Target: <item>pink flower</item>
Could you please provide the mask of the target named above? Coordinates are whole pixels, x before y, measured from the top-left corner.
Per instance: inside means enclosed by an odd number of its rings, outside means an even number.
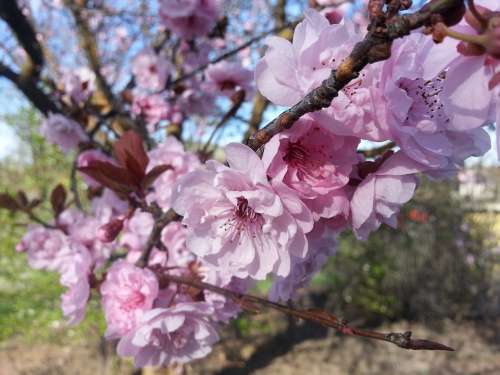
[[[418,184],[416,173],[423,171],[425,167],[417,163],[400,151],[387,158],[380,158],[373,162],[364,162],[358,168],[358,174],[352,181],[357,184],[351,200],[352,229],[359,239],[366,239],[371,231],[375,231],[383,222],[396,229],[397,225],[397,215],[402,205],[411,199]]]
[[[148,200],[157,202],[165,211],[171,208],[171,197],[173,187],[180,177],[194,170],[201,165],[197,156],[190,152],[186,152],[182,143],[178,141],[175,137],[168,137],[149,153],[150,163],[148,166],[148,171],[156,166],[161,165],[167,165],[171,167],[156,179],[152,186],[153,190],[148,196]]]
[[[311,118],[303,117],[292,128],[273,137],[266,146],[262,160],[267,167],[267,173],[271,178],[281,181],[294,190],[312,212],[315,220],[319,220],[320,217],[330,218],[343,213],[347,202],[342,189],[348,182],[352,167],[359,160],[356,151],[359,140],[352,137],[338,136],[323,128]]]
[[[87,141],[88,138],[85,132],[79,124],[72,120],[60,114],[54,114],[50,113],[48,117],[42,124],[40,128],[40,132],[46,139],[50,143],[59,146],[65,154],[78,147],[79,143]]]
[[[310,9],[305,11],[305,19],[296,27],[292,43],[281,37],[271,37],[267,39],[268,50],[256,66],[255,77],[259,91],[274,104],[286,106],[294,105],[308,93],[322,83],[349,53],[357,41],[363,36],[354,32],[352,25],[342,24],[330,24],[326,18],[314,10]],[[319,121],[325,122],[325,126],[340,135],[351,135],[376,141],[386,140],[389,134],[383,123],[376,118],[379,96],[375,83],[376,74],[381,64],[375,64],[367,67],[359,77],[344,88],[333,101],[325,117],[318,117]]]
[[[188,233],[187,229],[179,222],[170,222],[163,230],[161,236],[162,243],[166,246],[168,255],[167,267],[178,267],[187,268],[192,263],[196,261],[195,255],[186,248],[186,241]]]
[[[450,128],[459,131],[474,129],[484,125],[489,122],[500,123],[500,89],[497,84],[500,80],[500,60],[489,54],[480,46],[466,44],[447,36],[442,44],[431,46],[428,50],[428,54],[425,60],[423,79],[433,78],[441,72],[446,70],[446,77],[440,98],[450,120]],[[469,13],[454,29],[462,33],[471,35],[478,36],[478,29]],[[484,7],[486,12],[500,11],[500,6],[497,0],[476,0],[474,4]],[[497,151],[500,159],[500,127],[497,125]],[[490,32],[498,33],[498,26]]]
[[[61,296],[61,304],[64,316],[68,319],[68,324],[73,325],[79,323],[84,317],[87,303],[90,296],[90,286],[88,280],[89,275],[91,271],[92,260],[90,254],[84,246],[77,244],[73,244],[63,249],[60,255],[62,263],[59,270],[61,274],[61,284],[69,289]]]
[[[102,297],[102,303],[105,314],[107,324],[106,337],[111,339],[122,337],[134,329],[142,316],[153,307],[153,303],[157,296],[159,288],[157,279],[154,273],[150,270],[137,267],[125,261],[121,260],[115,262],[110,268],[107,273],[106,278],[100,289]]]
[[[95,160],[104,161],[112,163],[113,162],[111,158],[102,152],[98,150],[87,150],[80,153],[77,160],[77,164],[79,168],[88,166],[91,162]],[[81,175],[86,184],[91,187],[99,187],[100,185],[99,183],[85,173],[81,173]]]
[[[212,30],[219,15],[219,0],[162,0],[160,3],[160,17],[166,27],[182,38],[189,39],[198,36],[203,36],[207,34]]]
[[[312,217],[309,211],[292,190],[280,182],[269,184],[262,162],[252,150],[242,144],[229,144],[225,150],[229,168],[214,161],[209,161],[206,169],[200,169],[181,178],[172,197],[173,208],[183,217],[183,222],[189,230],[187,244],[188,248],[205,262],[230,275],[244,279],[249,277],[262,281],[270,272],[284,276],[290,274],[290,256],[305,257],[308,248],[305,234],[312,229]]]
[[[133,263],[137,260],[145,245],[154,225],[154,221],[152,215],[149,213],[140,211],[136,211],[132,217],[125,221],[121,236],[119,240],[120,245],[126,247],[129,251],[129,256],[128,260]]]
[[[95,74],[87,68],[83,67],[75,70],[68,71],[64,73],[62,79],[64,87],[64,90],[75,103],[79,104],[85,102],[92,94],[94,90],[95,82]]]
[[[204,88],[208,91],[224,95],[231,98],[237,91],[241,90],[245,91],[247,99],[251,97],[253,93],[252,82],[253,84],[253,72],[236,63],[227,62],[226,60],[219,63],[208,67],[204,74],[206,79]]]
[[[169,75],[172,68],[168,60],[164,57],[157,54],[153,49],[146,48],[136,55],[132,63],[132,72],[134,75],[135,81],[140,88],[153,91],[160,91],[164,89]]]
[[[489,148],[488,134],[477,127],[484,125],[488,118],[487,113],[476,112],[476,120],[472,123],[465,117],[456,116],[458,109],[452,109],[446,104],[450,97],[447,87],[458,82],[458,77],[453,77],[451,71],[441,72],[436,76],[425,78],[425,64],[431,40],[420,34],[412,34],[403,40],[395,41],[392,51],[392,57],[384,63],[381,80],[384,84],[383,91],[387,106],[387,119],[393,138],[405,153],[416,161],[433,169],[452,170],[462,165],[466,157],[483,155]],[[482,93],[487,92],[486,87],[481,87],[481,81],[476,81],[474,89],[459,91],[477,97],[471,90],[479,89]],[[462,97],[463,102],[471,103],[473,101]],[[481,106],[490,104],[483,102]]]
[[[337,243],[334,232],[319,225],[315,225],[314,230],[307,235],[310,247],[310,251],[305,259],[294,257],[292,260],[292,272],[286,277],[275,277],[269,292],[269,298],[273,301],[279,300],[286,301],[294,297],[299,289],[307,286],[315,273],[321,269],[327,261],[329,257],[335,254],[337,247]]]
[[[62,250],[68,243],[67,238],[62,231],[55,229],[48,229],[38,225],[28,227],[28,231],[23,237],[21,241],[16,248],[17,251],[22,251],[27,253],[28,261],[29,265],[35,269],[43,269],[51,271],[57,271],[60,266],[60,260],[59,256]]]
[[[120,356],[134,356],[135,367],[154,366],[166,366],[174,364],[182,364],[205,356],[210,352],[213,345],[219,338],[215,328],[209,320],[213,311],[208,304],[201,302],[184,302],[168,308],[156,308],[143,315],[138,326],[122,338],[118,344],[117,351]]]
[[[134,99],[132,107],[132,111],[135,115],[139,116],[143,116],[148,124],[148,129],[151,133],[155,129],[154,125],[155,125],[162,120],[165,120],[169,118],[170,110],[170,106],[162,96],[158,94],[152,94],[154,95],[142,96],[134,96]]]

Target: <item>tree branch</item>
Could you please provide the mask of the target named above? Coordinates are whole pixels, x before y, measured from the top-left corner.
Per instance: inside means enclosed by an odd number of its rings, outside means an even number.
[[[7,23],[19,42],[27,53],[29,60],[23,68],[23,75],[35,77],[38,77],[44,65],[44,57],[42,47],[37,39],[35,31],[29,20],[28,20],[19,7],[16,0],[2,0],[0,3],[0,17]]]
[[[286,129],[290,128],[304,114],[317,111],[330,106],[331,102],[348,83],[358,77],[360,71],[368,64],[388,59],[390,57],[392,42],[396,39],[407,35],[412,31],[422,26],[430,24],[437,15],[444,16],[448,13],[452,13],[457,8],[463,6],[463,0],[433,0],[414,13],[395,16],[386,20],[385,27],[379,27],[379,17],[375,17],[369,28],[368,32],[364,39],[356,44],[348,57],[341,63],[337,69],[332,71],[329,77],[318,87],[305,96],[302,100],[281,114],[256,133],[249,139],[248,144],[253,150],[257,151],[275,135]]]
[[[16,85],[19,90],[33,103],[33,105],[45,115],[46,115],[50,112],[59,114],[60,110],[47,94],[38,87],[36,80],[31,77],[25,77],[15,72],[5,65],[0,62],[0,75],[6,78]]]
[[[347,321],[340,319],[333,315],[323,310],[314,310],[316,309],[303,310],[297,309],[268,300],[257,296],[239,293],[200,281],[194,278],[189,278],[167,274],[160,274],[160,281],[169,282],[186,285],[197,289],[210,291],[224,296],[231,299],[243,308],[254,312],[258,312],[260,307],[265,307],[273,309],[296,318],[317,323],[327,327],[333,328],[344,335],[354,336],[388,342],[393,344],[401,348],[411,350],[435,350],[454,351],[454,349],[445,345],[433,341],[418,339],[412,339],[410,331],[402,333],[393,332],[385,333],[360,329],[349,326]]]

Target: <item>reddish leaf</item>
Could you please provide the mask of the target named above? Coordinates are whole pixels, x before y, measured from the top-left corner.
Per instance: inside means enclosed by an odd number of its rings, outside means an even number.
[[[160,165],[156,166],[148,172],[143,180],[142,185],[143,183],[143,188],[146,189],[162,174],[166,171],[169,170],[173,169],[173,167],[169,165]]]
[[[130,156],[136,161],[142,171],[145,171],[149,161],[146,151],[144,147],[142,138],[135,132],[130,130],[123,134],[120,138],[114,145],[114,152],[116,158],[123,167],[127,166],[127,161]]]
[[[145,176],[145,168],[142,168],[142,167],[136,159],[126,150],[125,149],[126,158],[125,163],[125,167],[129,173],[135,180],[137,185],[140,185]]]
[[[9,209],[7,210],[14,211],[20,208],[19,205],[15,199],[8,194],[6,193],[0,193],[0,208]]]
[[[38,206],[42,203],[42,200],[37,198],[35,199],[34,199],[29,203],[28,208],[31,209],[32,209]]]
[[[63,211],[64,211],[67,195],[66,191],[63,185],[59,184],[52,190],[50,200],[53,212],[56,217]]]
[[[102,185],[118,193],[127,194],[138,189],[136,182],[126,169],[118,167],[110,163],[96,160],[90,162],[88,166],[77,168],[83,173],[88,175],[97,181]]]

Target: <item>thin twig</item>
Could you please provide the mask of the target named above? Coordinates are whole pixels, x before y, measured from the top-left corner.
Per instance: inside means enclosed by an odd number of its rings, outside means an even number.
[[[163,274],[159,277],[164,281],[187,285],[202,290],[207,290],[224,296],[231,299],[237,303],[243,308],[255,312],[259,311],[259,306],[270,308],[296,318],[317,323],[327,327],[333,328],[342,334],[378,340],[391,343],[403,349],[416,350],[434,350],[455,351],[450,347],[433,341],[417,339],[412,339],[410,331],[402,333],[393,332],[385,333],[360,329],[349,326],[347,321],[340,319],[326,311],[313,309],[305,310],[296,309],[285,305],[270,301],[264,298],[236,292],[203,282],[193,278],[189,278],[168,274]]]

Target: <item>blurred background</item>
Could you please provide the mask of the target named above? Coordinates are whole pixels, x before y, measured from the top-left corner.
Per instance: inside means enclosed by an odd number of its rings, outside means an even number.
[[[375,374],[386,373],[409,374],[500,374],[500,169],[494,152],[470,162],[457,178],[446,182],[423,180],[415,198],[400,213],[398,231],[384,227],[362,243],[348,233],[341,235],[337,253],[292,304],[304,308],[322,308],[348,320],[352,325],[384,331],[413,331],[416,336],[441,342],[457,349],[454,353],[407,352],[387,344],[343,337],[323,327],[293,320],[272,311],[264,311],[259,315],[244,314],[223,330],[223,338],[209,357],[185,367],[186,374]],[[27,217],[0,210],[0,375],[23,374],[103,374],[175,373],[174,370],[134,369],[129,361],[116,358],[113,345],[103,341],[104,321],[95,299],[91,302],[85,320],[76,327],[67,327],[60,311],[61,289],[57,275],[29,268],[24,255],[15,253],[15,247],[25,230]],[[30,197],[46,197],[57,183],[69,184],[68,175],[73,161],[45,142],[37,131],[43,117],[10,80],[0,79],[0,191],[13,193],[22,188]],[[104,67],[112,67],[109,77],[114,92],[121,92],[130,75],[130,59],[153,40],[158,28],[157,1],[121,1],[111,2],[119,11],[103,16],[92,26],[99,30],[97,42],[108,47],[100,51]],[[227,1],[228,27],[234,37],[216,55],[239,44],[275,25],[297,19],[309,1],[258,0],[260,1]],[[71,16],[57,0],[18,1],[29,4],[31,18],[58,63],[66,69],[84,64],[85,58],[78,48]],[[254,102],[244,104],[238,116],[230,121],[216,138],[216,151],[227,142],[240,139],[247,130],[272,118],[282,110],[257,96]],[[182,138],[194,148],[211,134],[216,118],[228,108],[229,102],[218,101],[214,118],[188,120],[182,130]],[[0,60],[6,65],[15,67],[20,55],[16,40],[6,26],[0,22]],[[239,57],[250,68],[264,50],[260,40]],[[128,37],[126,52],[110,44],[108,39],[115,33]],[[338,1],[349,5],[345,14],[354,14],[363,5],[363,1]],[[269,286],[263,281],[253,292],[264,296]],[[41,206],[41,215],[49,215],[49,207]],[[282,36],[291,37],[289,28],[282,30]]]

